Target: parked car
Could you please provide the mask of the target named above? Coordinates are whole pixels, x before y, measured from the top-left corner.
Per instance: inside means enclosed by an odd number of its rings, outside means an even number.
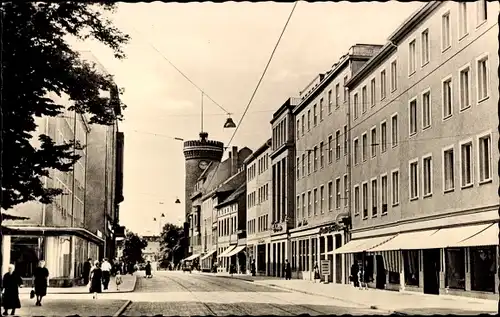
[[[192,262],[190,261],[183,261],[182,265],[182,269],[185,273],[185,271],[189,271],[191,274],[192,268]]]

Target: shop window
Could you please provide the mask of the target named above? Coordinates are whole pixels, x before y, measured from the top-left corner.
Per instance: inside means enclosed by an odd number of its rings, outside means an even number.
[[[410,250],[406,251],[403,251],[404,266],[405,284],[412,286],[419,286],[419,259],[418,254],[419,256],[418,250]]]
[[[471,289],[474,291],[491,292],[493,293],[495,289],[495,270],[496,266],[495,255],[495,246],[486,246],[482,247],[470,248],[470,259],[471,281]]]
[[[454,248],[452,249],[447,249],[445,256],[446,283],[445,287],[452,289],[465,289],[465,254],[464,248]]]
[[[388,274],[388,279],[390,284],[400,284],[400,276],[399,272],[393,272],[389,271]]]

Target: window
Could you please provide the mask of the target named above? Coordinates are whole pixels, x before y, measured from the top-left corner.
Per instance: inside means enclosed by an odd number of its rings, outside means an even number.
[[[417,132],[417,101],[418,100],[414,99],[410,101],[409,110],[409,134],[410,136],[416,134]]]
[[[381,151],[382,153],[386,151],[387,149],[387,125],[385,121],[381,123]]]
[[[300,199],[300,195],[298,195],[296,199],[297,213],[297,219],[300,219],[300,212],[301,208]]]
[[[332,110],[332,90],[329,90],[328,93],[328,113],[331,114]]]
[[[362,136],[362,160],[365,161],[367,160],[367,135],[365,132]]]
[[[320,190],[320,212],[323,213],[324,213],[324,198],[325,200],[324,193],[325,195],[324,191],[324,187],[325,186],[321,185]]]
[[[358,93],[354,94],[354,104],[353,106],[354,110],[353,108],[354,114],[354,119],[357,119],[358,117],[359,108],[357,107],[359,107],[358,102],[358,94],[356,94]]]
[[[420,261],[419,260],[419,250],[403,250],[402,252],[404,264],[404,269],[405,281],[406,285],[419,286],[419,270],[420,272],[419,265]]]
[[[344,125],[343,135],[344,137],[344,156],[347,155],[348,138],[347,129],[347,125]]]
[[[468,28],[467,9],[467,3],[465,2],[460,2],[458,3],[459,7],[459,38],[463,38],[464,36],[468,34]]]
[[[444,51],[450,47],[451,47],[451,39],[450,18],[450,13],[448,12],[442,16],[442,37],[441,35],[442,41],[442,50]]]
[[[409,74],[412,75],[416,70],[416,40],[412,40],[409,45]]]
[[[378,143],[377,142],[377,136],[376,129],[375,127],[371,129],[371,156],[372,158],[376,156]]]
[[[484,56],[477,61],[477,81],[478,101],[481,101],[487,98],[489,94],[489,88],[488,81],[489,73],[488,56]]]
[[[381,195],[382,207],[381,214],[383,215],[387,213],[388,207],[387,203],[388,191],[388,184],[387,175],[383,175],[381,178]]]
[[[497,266],[496,253],[496,246],[483,246],[481,247],[470,247],[470,262],[471,284],[471,290],[476,291],[495,293],[495,271]]]
[[[344,207],[347,207],[348,205],[348,190],[349,186],[348,185],[348,181],[347,174],[345,174],[343,178],[344,192],[344,199],[343,197],[344,203]]]
[[[367,218],[368,216],[368,185],[367,183],[363,183],[362,186],[362,195],[363,213],[363,218]]]
[[[329,182],[328,185],[328,210],[331,211],[333,210],[333,182]]]
[[[312,153],[309,149],[308,153],[307,166],[308,164],[307,169],[309,175],[311,172],[311,157]]]
[[[314,126],[317,126],[318,121],[317,120],[317,105],[316,103],[313,107],[313,122]]]
[[[306,134],[305,133],[305,116],[303,113],[301,121],[302,131],[302,135]]]
[[[426,65],[430,60],[430,47],[429,34],[429,30],[427,29],[421,33],[421,49],[422,53],[421,60],[422,66]]]
[[[430,91],[427,91],[422,94],[422,128],[425,129],[431,126],[431,104]]]
[[[432,195],[432,156],[427,156],[423,158],[423,197],[426,197]]]
[[[343,101],[346,102],[347,100],[346,87],[347,89],[346,85],[348,80],[348,76],[345,76],[343,80],[344,85],[343,86],[344,90],[343,88]]]
[[[491,135],[487,135],[479,138],[479,181],[484,182],[488,181],[492,179],[491,166]]]
[[[461,172],[461,186],[466,187],[472,185],[473,181],[473,174],[472,145],[472,141],[466,142],[468,143],[461,144],[461,154],[460,158]]]
[[[443,153],[444,179],[444,190],[445,192],[450,191],[454,189],[454,153],[453,148],[448,148],[450,149],[446,149]]]
[[[297,129],[296,132],[297,136],[296,137],[298,141],[300,137],[300,120],[301,119],[297,120],[296,129]]]
[[[339,160],[341,155],[341,151],[340,138],[340,130],[337,130],[336,133],[336,160]]]
[[[306,196],[304,192],[302,195],[302,218],[305,219],[306,217]]]
[[[417,199],[419,194],[418,191],[418,180],[419,182],[418,175],[418,160],[416,161],[411,161],[409,167],[409,182],[410,196],[410,200]]]
[[[358,215],[360,210],[360,190],[358,185],[354,186],[354,207],[355,215]]]
[[[371,186],[372,188],[372,217],[376,217],[377,215],[378,195],[377,180],[373,178]]]
[[[314,215],[317,215],[318,207],[318,191],[316,187],[313,191],[314,204],[313,208],[314,212]]]
[[[359,142],[357,138],[354,141],[353,149],[354,155],[354,163],[356,166],[359,162]]]
[[[396,147],[398,144],[398,119],[397,114],[396,114],[392,116],[391,121],[391,139],[392,147]]]
[[[308,191],[308,217],[311,217],[312,207],[312,202],[311,191]]]
[[[324,103],[323,105],[324,101],[322,97],[320,100],[320,122],[323,121]]]
[[[381,79],[381,87],[380,85],[381,93],[381,100],[383,100],[386,96],[386,72],[387,71],[383,70],[380,75]]]
[[[302,177],[305,177],[306,173],[305,172],[305,167],[306,159],[305,154],[302,154]]]
[[[312,111],[308,110],[307,115],[307,124],[308,130],[309,132],[311,128],[310,115],[311,117],[311,112]]]
[[[391,187],[392,189],[392,205],[394,206],[399,204],[399,171],[392,171],[391,179],[392,181]]]
[[[376,100],[376,81],[374,77],[371,81],[370,85],[371,93],[371,105],[372,107],[375,106]]]
[[[297,157],[296,162],[296,175],[298,181],[300,177],[300,159],[301,158]]]
[[[328,138],[328,162],[331,163],[332,163],[333,157],[333,150],[332,145],[333,141],[333,137],[331,134]]]
[[[335,89],[335,103],[337,109],[340,105],[340,85],[338,84],[336,84]]]
[[[478,26],[487,20],[487,4],[486,0],[479,0],[477,3],[477,18]]]
[[[449,248],[445,250],[445,287],[452,289],[460,289],[465,290],[465,248]]]
[[[316,145],[314,148],[314,164],[313,162],[314,171],[316,172],[318,168],[318,148]]]
[[[322,142],[320,142],[320,168],[323,168],[324,166],[324,143]]]
[[[391,91],[395,91],[397,88],[397,61],[393,61],[391,64]]]
[[[336,181],[336,209],[340,209],[341,203],[341,182],[340,178],[337,178]]]
[[[443,119],[445,119],[451,116],[452,114],[452,79],[450,78],[446,78],[442,83],[442,90],[443,110]]]
[[[460,70],[459,76],[460,78],[459,86],[460,100],[460,110],[463,110],[469,108],[471,104],[470,99],[470,68],[471,67],[467,66]],[[467,4],[465,3],[459,3],[462,4]]]
[[[362,113],[365,113],[367,110],[367,101],[368,103],[367,96],[367,87],[365,86],[363,87],[362,88],[361,103],[362,109]]]

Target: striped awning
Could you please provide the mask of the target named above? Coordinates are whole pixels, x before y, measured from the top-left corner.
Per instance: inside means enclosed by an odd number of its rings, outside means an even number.
[[[212,255],[217,251],[215,249],[210,251],[202,257],[201,260],[204,260]]]
[[[380,251],[382,252],[376,251],[378,252],[372,252],[376,255],[379,255],[383,257],[384,267],[386,271],[398,273],[402,271],[401,270],[402,255],[400,251]]]
[[[235,249],[236,246],[234,245],[229,246],[224,252],[222,252],[219,256],[218,254],[218,258],[222,257],[226,257],[228,253],[229,254],[233,249]]]

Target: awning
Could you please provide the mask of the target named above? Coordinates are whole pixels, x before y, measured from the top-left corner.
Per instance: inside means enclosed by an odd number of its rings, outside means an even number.
[[[233,246],[229,246],[225,251],[221,253],[218,257],[226,257],[228,253],[229,253],[237,246],[231,245]]]
[[[192,260],[193,260],[199,257],[201,255],[199,254],[194,254],[184,259],[185,260],[189,261]]]
[[[216,251],[215,249],[208,252],[208,253],[201,258],[201,260],[203,260],[209,257],[215,253]]]
[[[494,223],[489,226],[483,230],[457,243],[457,247],[468,247],[481,246],[494,245],[498,245],[498,240],[499,230],[498,223]]]
[[[482,224],[480,225],[473,225],[456,227],[440,229],[436,233],[431,236],[429,240],[419,242],[420,246],[420,249],[427,249],[442,248],[457,247],[459,242],[480,232],[486,229],[490,224]],[[498,237],[496,244],[498,244]]]
[[[439,229],[434,229],[432,230],[427,230],[414,232],[402,233],[399,234],[392,239],[370,250],[374,252],[388,251],[397,250],[408,250],[421,249],[421,245],[430,239],[432,235],[436,233]]]
[[[246,248],[246,246],[239,246],[237,247],[232,251],[225,256],[228,257],[229,257],[239,253],[240,252]]]
[[[382,244],[395,237],[395,235],[391,235],[387,236],[377,237],[362,239],[358,239],[350,241],[348,243],[341,247],[332,251],[328,252],[328,254],[343,253],[356,253],[360,252],[369,251],[374,248]]]
[[[25,226],[7,225],[2,227],[2,234],[7,235],[29,235],[52,236],[74,235],[87,240],[89,240],[98,244],[104,244],[104,239],[100,237],[88,230],[83,228],[73,227],[53,227],[31,226]]]

